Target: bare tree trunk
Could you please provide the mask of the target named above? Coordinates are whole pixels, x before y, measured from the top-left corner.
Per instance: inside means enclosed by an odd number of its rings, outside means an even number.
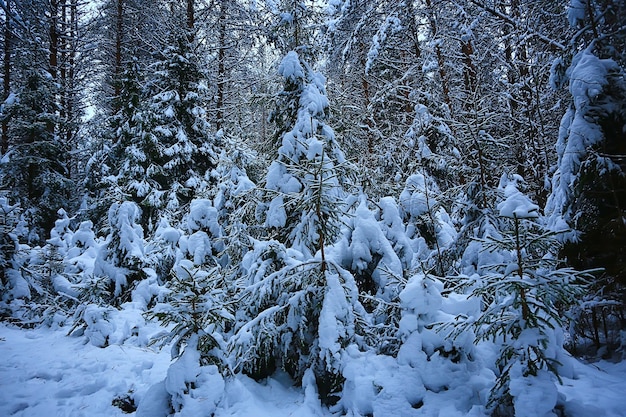
[[[195,22],[195,13],[194,0],[187,0],[186,7],[187,26],[190,30],[194,28]]]
[[[124,34],[123,16],[124,14],[123,0],[116,0],[116,18],[115,25],[116,29],[115,38],[114,65],[114,98],[118,98],[121,93],[121,84],[120,79],[122,72],[122,46]],[[112,109],[113,113],[118,112],[122,104],[117,100],[113,100],[113,104],[114,108]]]
[[[59,43],[58,22],[59,0],[50,0],[50,8],[49,37],[49,70],[51,75],[54,80],[57,80],[58,76],[58,53]]]
[[[78,113],[76,83],[76,55],[79,41],[78,24],[78,0],[70,0],[69,8],[68,37],[69,42],[66,54],[67,66],[67,77],[65,87],[67,99],[66,104],[66,113],[68,116],[68,125],[66,129],[66,145],[69,150],[75,149],[76,143],[75,144],[77,130],[76,125],[79,114]],[[75,170],[74,162],[71,158],[67,165],[68,177],[71,178]]]
[[[445,61],[443,53],[439,44],[436,42],[435,48],[435,52],[437,59],[438,69],[442,90],[444,103],[451,109],[450,91],[449,84],[447,78],[447,73],[445,67]],[[437,35],[438,29],[432,4],[431,0],[426,0],[426,4],[428,8],[430,29],[434,38]]]
[[[221,0],[218,24],[218,63],[217,86],[216,119],[216,128],[218,131],[223,128],[224,116],[224,100],[227,81],[226,66],[225,62],[227,45],[226,44],[226,34],[227,30],[226,25],[227,10],[226,9],[228,0]]]
[[[58,83],[59,73],[59,21],[58,23],[59,15],[59,0],[50,0],[50,5],[49,36],[49,46],[48,50],[49,54],[49,73],[55,83]],[[57,122],[47,123],[47,129],[50,134],[54,136],[57,126]],[[55,93],[52,99],[56,101],[57,97]]]
[[[476,68],[473,62],[472,56],[474,52],[472,43],[471,39],[461,43],[461,51],[463,55],[463,60],[464,64],[463,69],[464,86],[469,100],[471,100],[475,95],[477,87],[477,73]]]
[[[58,67],[60,91],[59,92],[59,106],[61,121],[66,122],[68,118],[67,107],[68,109],[68,99],[67,82],[68,76],[67,71],[69,42],[68,17],[68,9],[67,0],[61,0],[61,4],[57,6],[60,7],[60,23],[58,29],[60,33],[58,33],[58,50],[57,52],[60,63]]]
[[[12,33],[10,13],[11,13],[11,0],[6,0],[4,41],[4,58],[3,101],[4,101],[9,97],[10,93],[11,70],[12,68],[11,63],[12,39],[13,35]],[[2,120],[2,133],[0,143],[0,155],[4,155],[8,150],[8,121],[5,114]]]

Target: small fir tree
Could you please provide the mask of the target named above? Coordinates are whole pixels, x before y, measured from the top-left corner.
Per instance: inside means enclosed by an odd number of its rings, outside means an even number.
[[[166,326],[175,325],[162,337],[152,342],[162,346],[172,344],[172,359],[178,359],[191,341],[196,343],[190,347],[199,353],[199,365],[205,365],[212,364],[218,366],[221,370],[225,370],[227,365],[224,354],[226,347],[226,342],[223,334],[231,328],[234,317],[232,311],[234,304],[229,298],[228,286],[220,267],[216,265],[210,268],[196,266],[191,260],[181,260],[174,266],[171,279],[168,283],[168,294],[164,301],[157,304],[149,311],[149,316],[158,318]]]
[[[549,374],[559,379],[559,367],[565,356],[562,347],[562,329],[565,324],[564,310],[569,306],[576,304],[583,293],[586,279],[590,277],[589,272],[579,272],[569,268],[562,268],[556,256],[559,244],[555,233],[546,230],[537,222],[539,208],[517,189],[521,178],[515,175],[511,180],[504,177],[501,185],[506,199],[498,205],[499,216],[509,224],[509,229],[480,240],[481,252],[487,254],[490,259],[500,261],[482,266],[483,273],[470,296],[481,299],[485,307],[478,317],[461,320],[458,324],[456,335],[471,329],[475,332],[476,340],[496,340],[499,345],[499,355],[496,361],[497,381],[490,394],[488,405],[494,415],[534,415],[549,416],[556,405],[556,389]],[[545,401],[530,408],[523,398],[528,390],[543,391]],[[493,252],[499,254],[497,258],[492,257]]]
[[[19,205],[15,204],[11,205],[6,197],[0,196],[0,282],[3,301],[8,291],[10,283],[8,271],[12,264],[13,255],[18,251],[19,247],[18,238],[14,230],[18,223],[19,219]]]
[[[295,51],[289,51],[280,63],[279,72],[285,79],[286,88],[299,93],[289,95],[288,107],[294,110],[295,119],[287,127],[279,126],[280,146],[276,160],[270,165],[258,209],[268,235],[267,239],[254,242],[254,248],[245,255],[238,272],[241,304],[245,306],[238,319],[230,345],[236,370],[245,372],[257,378],[268,376],[278,369],[284,370],[299,383],[308,384],[314,379],[323,401],[334,402],[343,380],[341,373],[341,353],[350,343],[356,343],[358,328],[356,317],[364,314],[354,277],[326,254],[326,248],[338,239],[346,194],[343,187],[341,168],[345,161],[332,130],[325,122],[328,106],[323,77],[311,69]]]

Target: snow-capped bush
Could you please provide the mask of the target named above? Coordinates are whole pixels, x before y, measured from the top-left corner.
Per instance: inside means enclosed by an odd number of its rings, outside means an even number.
[[[401,286],[405,279],[403,265],[383,231],[383,226],[375,217],[373,212],[368,208],[364,199],[357,207],[355,211],[348,216],[344,230],[340,240],[328,249],[329,257],[335,260],[354,277],[359,292],[360,302],[371,315],[365,335],[365,341],[369,346],[376,347],[378,351],[390,353],[396,351],[398,346],[397,333],[398,308],[396,302]]]
[[[145,244],[142,227],[138,223],[141,217],[141,211],[135,203],[131,202],[114,203],[109,210],[108,225],[109,233],[104,244],[100,249],[94,264],[94,274],[107,279],[111,288],[111,296],[117,299],[118,304],[125,290],[135,281],[141,280],[146,274],[141,270],[145,265]]]
[[[407,235],[414,239],[422,239],[427,246],[416,249],[422,268],[436,268],[438,274],[443,275],[445,271],[443,252],[447,249],[456,241],[457,233],[452,224],[450,217],[440,202],[440,192],[434,181],[430,178],[418,173],[412,175],[407,179],[405,187],[400,195],[399,204],[400,212],[408,226]],[[428,265],[423,263],[428,259]]]
[[[84,306],[81,312],[82,319],[84,323],[84,334],[92,345],[99,347],[107,347],[110,343],[110,337],[116,329],[115,323],[111,321],[111,315],[116,310],[107,306],[101,306],[94,304],[89,304]]]

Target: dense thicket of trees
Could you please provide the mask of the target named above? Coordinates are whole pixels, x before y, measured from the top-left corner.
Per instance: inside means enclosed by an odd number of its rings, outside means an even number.
[[[517,401],[510,382],[521,375],[543,381],[559,371],[560,328],[570,325],[572,349],[610,354],[618,348],[625,321],[626,251],[626,6],[622,0],[501,1],[495,0],[332,0],[328,1],[140,0],[0,0],[3,90],[0,111],[0,314],[29,326],[63,317],[102,346],[112,342],[105,326],[97,325],[128,300],[139,301],[150,317],[177,324],[164,341],[176,343],[179,361],[186,350],[202,367],[216,366],[223,375],[240,371],[259,379],[281,369],[301,384],[315,386],[324,403],[339,405],[347,376],[340,360],[353,350],[402,357],[407,342],[428,335],[419,354],[439,353],[452,362],[471,357],[473,348],[456,341],[468,338],[501,342],[493,369],[495,380],[487,408],[495,415],[511,415]],[[479,311],[459,311],[443,319],[435,306],[451,295],[481,301]],[[169,388],[173,412],[181,411],[188,387]],[[509,341],[531,333],[521,345]]]

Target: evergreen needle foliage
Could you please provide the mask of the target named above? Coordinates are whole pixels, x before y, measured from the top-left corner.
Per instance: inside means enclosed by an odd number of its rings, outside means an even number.
[[[567,310],[579,302],[594,271],[578,271],[561,266],[561,261],[553,257],[559,248],[558,233],[547,231],[533,219],[519,218],[514,214],[512,218],[502,219],[509,225],[509,229],[501,231],[501,236],[487,238],[480,240],[484,252],[501,254],[503,262],[485,266],[485,271],[471,293],[471,297],[481,299],[484,308],[478,317],[458,317],[452,336],[458,337],[465,332],[474,332],[476,341],[491,340],[501,345],[497,362],[497,381],[491,392],[488,404],[495,416],[510,415],[515,400],[509,391],[513,372],[518,377],[536,377],[544,370],[550,371],[560,382],[558,356],[559,334],[568,323]]]
[[[158,318],[165,326],[173,326],[167,333],[151,342],[161,346],[172,344],[172,358],[178,358],[182,353],[184,347],[193,336],[198,345],[194,347],[199,352],[202,365],[213,364],[223,368],[225,364],[223,353],[225,348],[225,342],[221,335],[232,327],[234,302],[228,300],[223,274],[218,266],[207,269],[196,267],[189,261],[182,261],[178,265],[168,286],[169,293],[165,301],[158,304],[148,313],[148,317]]]

